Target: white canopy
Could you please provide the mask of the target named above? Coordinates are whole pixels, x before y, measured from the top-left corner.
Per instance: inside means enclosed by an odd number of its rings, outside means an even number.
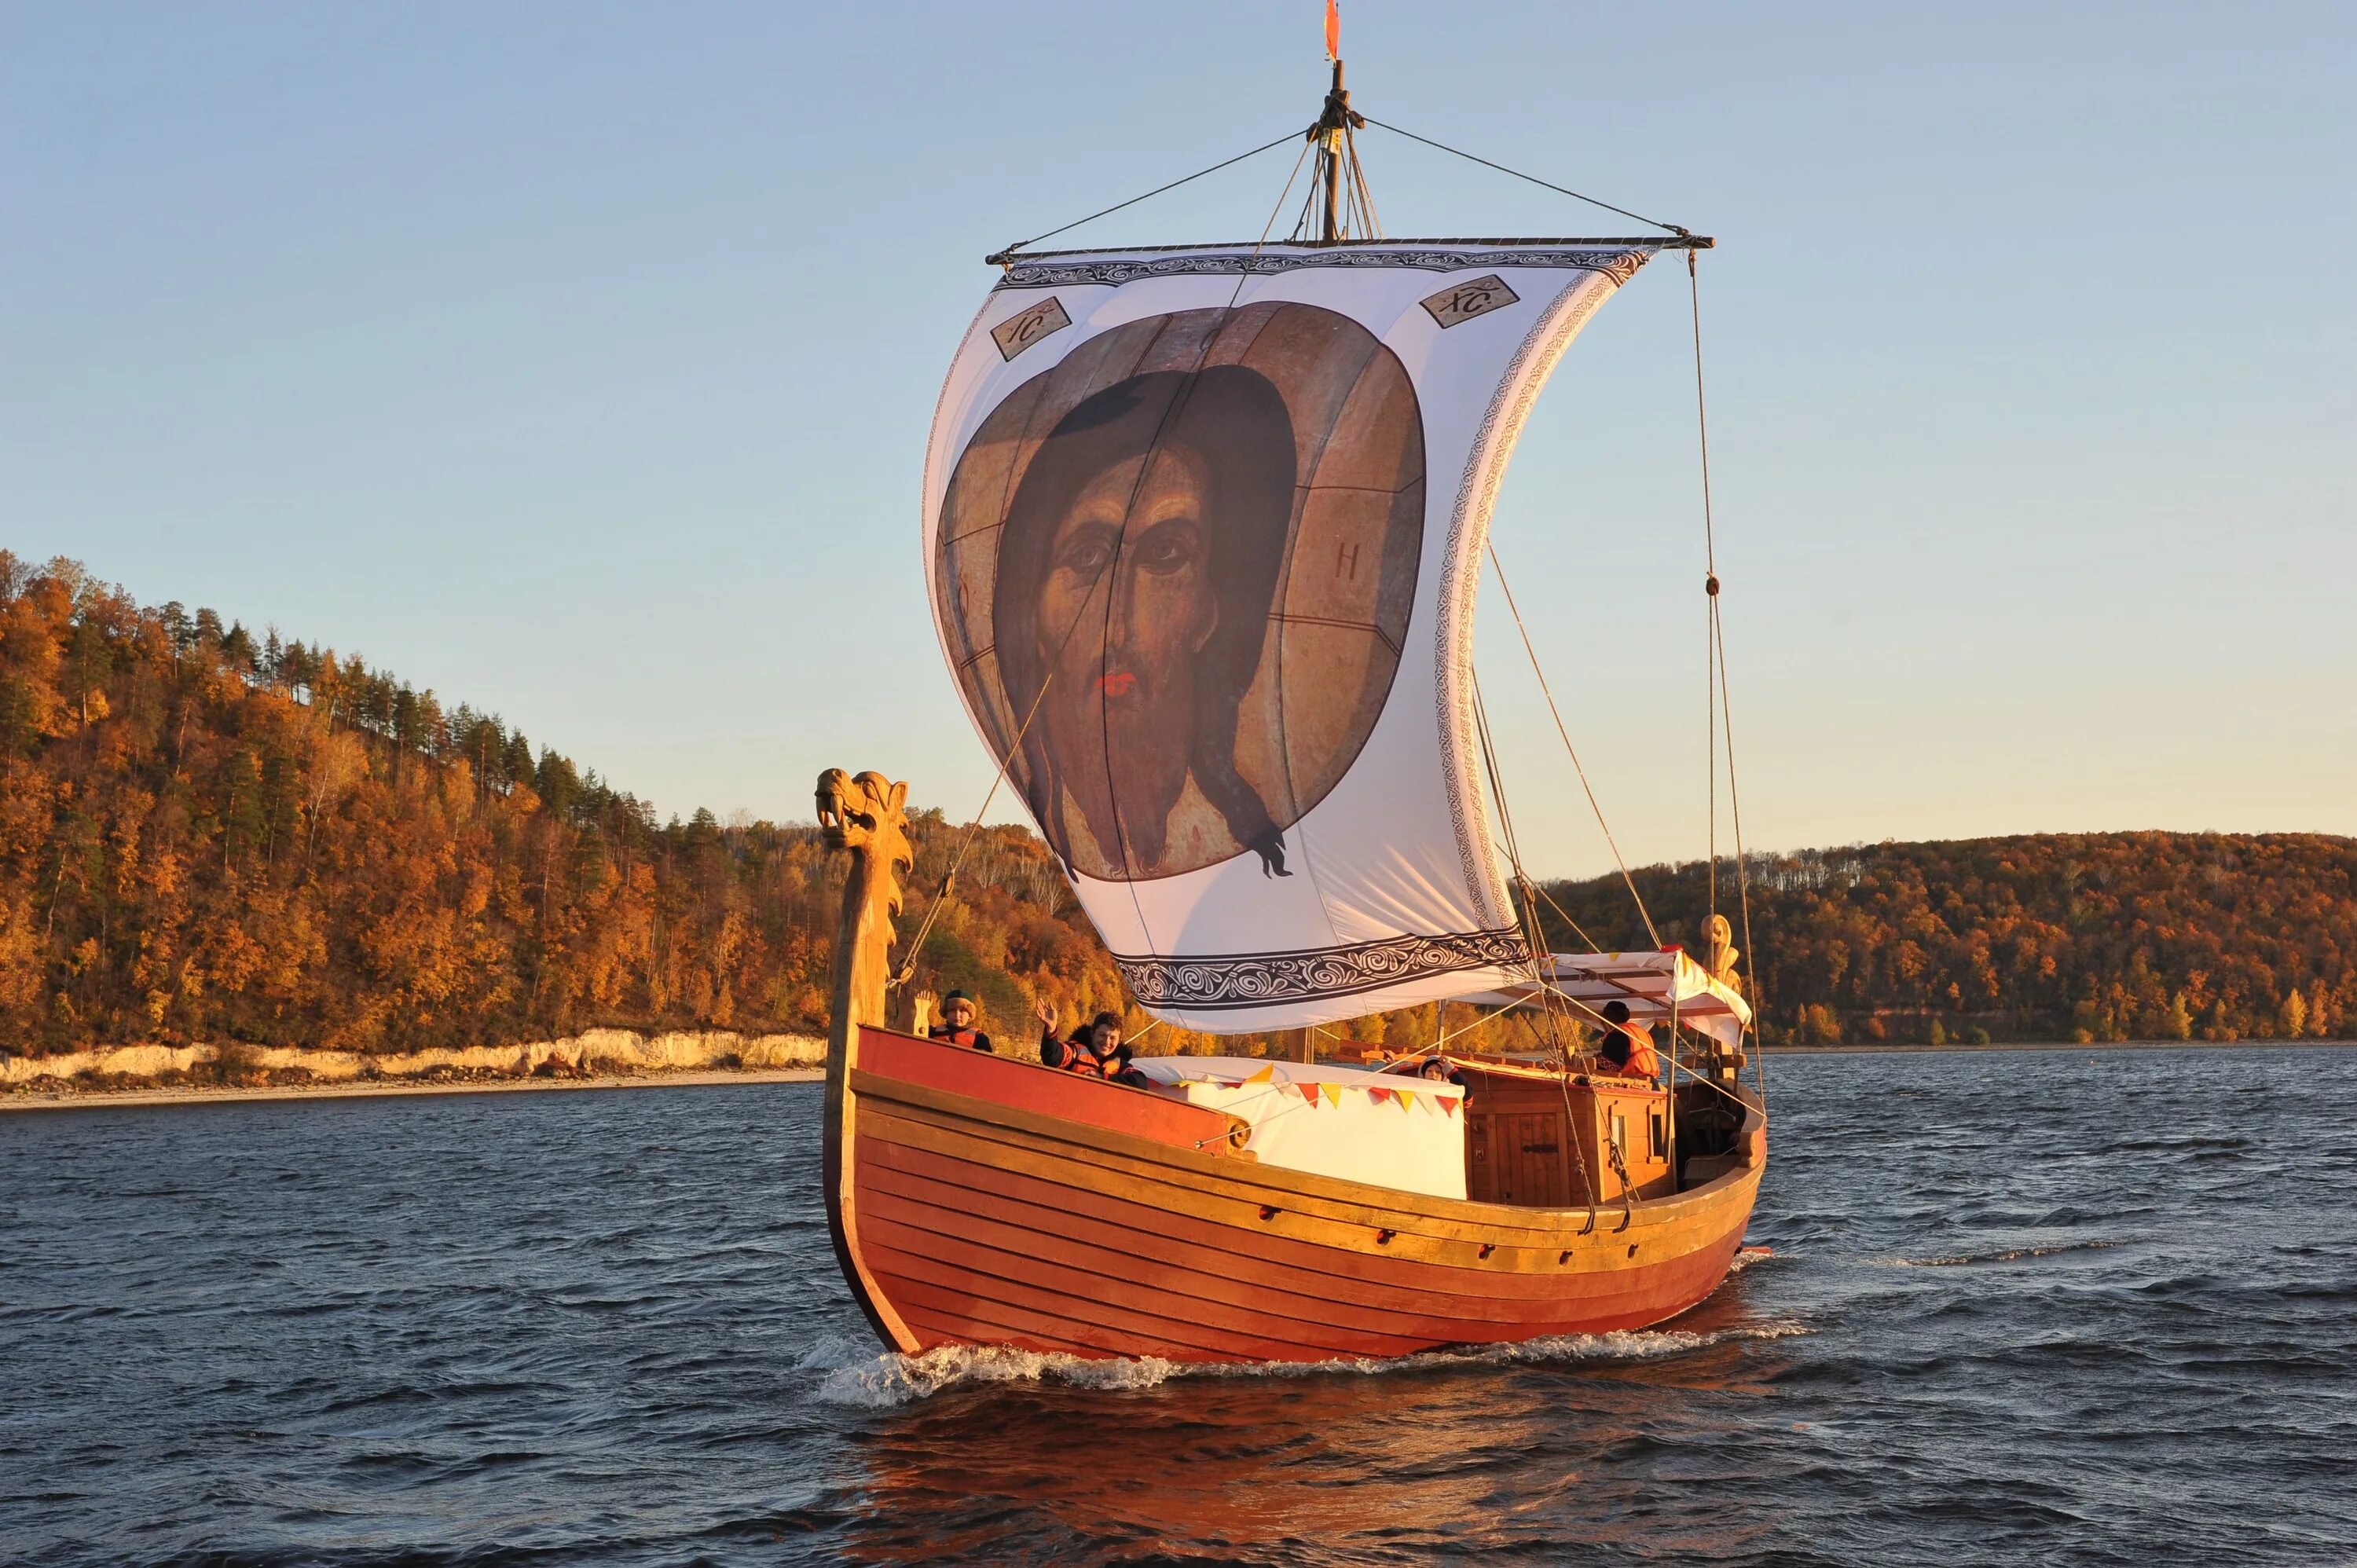
[[[1045,253],[1014,258],[959,347],[931,429],[923,501],[928,583],[945,657],[987,749],[1006,768],[1141,1005],[1175,1025],[1229,1034],[1318,1025],[1511,983],[1528,959],[1490,836],[1472,713],[1471,622],[1486,532],[1502,472],[1536,393],[1586,320],[1659,248],[1650,242],[1398,242]]]
[[[1240,1118],[1253,1128],[1247,1147],[1265,1164],[1460,1200],[1467,1196],[1464,1145],[1463,1090],[1454,1084],[1329,1064],[1300,1064],[1228,1057],[1137,1058],[1131,1064],[1155,1082],[1159,1092]]]
[[[1752,1014],[1738,992],[1717,982],[1680,949],[1673,947],[1655,951],[1550,955],[1544,972],[1549,986],[1583,1006],[1583,1017],[1590,1019],[1610,1000],[1627,1004],[1633,1022],[1648,1025],[1671,1020],[1737,1047]],[[1524,1006],[1539,1004],[1542,988],[1526,981],[1455,998],[1480,1005]]]

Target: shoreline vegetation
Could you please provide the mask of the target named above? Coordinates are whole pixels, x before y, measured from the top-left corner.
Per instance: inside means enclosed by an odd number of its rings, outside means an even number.
[[[237,1072],[312,1072],[310,1052],[349,1058],[353,1076],[401,1077],[392,1064],[432,1052],[516,1054],[610,1029],[644,1037],[821,1036],[842,875],[815,825],[697,813],[660,822],[651,806],[487,714],[420,690],[360,658],[177,604],[145,606],[63,557],[38,566],[0,549],[0,1063],[58,1062],[129,1040],[167,1053],[220,1046]],[[1641,912],[1619,875],[1545,884],[1544,936],[1557,951],[1695,946],[1710,911],[1736,919],[1770,1053],[1798,1047],[2321,1040],[2357,1032],[2357,839],[2326,834],[2127,832],[1851,846],[1632,868]],[[931,920],[905,995],[966,989],[994,1033],[1019,1036],[1041,1000],[1072,1018],[1112,1010],[1141,1041],[1149,1027],[1042,841],[1017,825],[967,831],[923,809],[912,812],[903,940]],[[1346,1026],[1351,1041],[1411,1050],[1444,1034],[1467,1052],[1544,1049],[1527,1019],[1451,1003],[1372,1015]],[[1157,1026],[1157,1052],[1290,1055],[1295,1035],[1218,1036]],[[443,1077],[508,1072],[489,1058],[434,1064]],[[190,1071],[195,1057],[139,1073]]]
[[[34,1087],[0,1093],[0,1116],[13,1112],[295,1101],[321,1101],[468,1094],[721,1086],[745,1084],[823,1081],[823,1068],[659,1069],[621,1073],[602,1071],[576,1079],[512,1078],[379,1079],[338,1083],[283,1084],[273,1086],[200,1086],[116,1088]]]
[[[823,1079],[823,1041],[795,1038],[794,1065],[753,1065],[742,1052],[715,1051],[708,1065],[644,1065],[603,1056],[557,1070],[439,1065],[409,1074],[366,1073],[345,1077],[220,1077],[205,1070],[150,1076],[84,1070],[70,1079],[48,1074],[0,1081],[0,1112],[438,1095],[821,1082]],[[1865,1055],[2281,1048],[2310,1049],[2357,1048],[2357,1039],[2304,1039],[2222,1042],[2164,1040],[1923,1045],[1797,1046],[1769,1053],[1778,1059]],[[816,1059],[802,1060],[814,1047]]]

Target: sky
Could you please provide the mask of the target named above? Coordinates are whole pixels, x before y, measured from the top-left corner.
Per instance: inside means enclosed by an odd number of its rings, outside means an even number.
[[[0,546],[340,650],[485,709],[671,812],[806,820],[822,768],[879,768],[960,821],[980,807],[993,773],[943,668],[923,597],[918,502],[926,432],[951,355],[995,275],[984,254],[1308,124],[1325,89],[1319,0],[1220,0],[1180,5],[40,5],[0,4]],[[1745,837],[1754,848],[2103,829],[2357,832],[2357,385],[2351,296],[2357,10],[2341,5],[1432,5],[1344,0],[1342,38],[1356,106],[1375,117],[1719,238],[1701,276],[1717,541]],[[1648,269],[1597,316],[1537,406],[1501,497],[1493,535],[1620,852],[1633,864],[1698,857],[1706,843],[1701,516],[1686,281],[1674,260]],[[1481,599],[1476,645],[1527,862],[1543,875],[1611,866],[1493,584]],[[1386,230],[1399,235],[1624,233],[1628,222],[1372,129],[1360,144]],[[1275,152],[1074,233],[1071,243],[1167,243],[1256,234],[1293,159]]]

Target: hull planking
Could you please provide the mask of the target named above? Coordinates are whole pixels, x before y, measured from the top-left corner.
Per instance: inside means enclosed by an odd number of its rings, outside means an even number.
[[[825,1170],[830,1224],[845,1276],[882,1339],[905,1354],[952,1345],[1006,1346],[1091,1358],[1150,1357],[1194,1364],[1389,1357],[1441,1348],[1646,1327],[1694,1306],[1724,1279],[1746,1230],[1765,1161],[1764,1130],[1755,1109],[1739,1133],[1736,1166],[1694,1190],[1600,1208],[1542,1208],[1435,1197],[1264,1165],[1233,1147],[1241,1124],[1220,1113],[1138,1090],[864,1026],[829,1061]]]

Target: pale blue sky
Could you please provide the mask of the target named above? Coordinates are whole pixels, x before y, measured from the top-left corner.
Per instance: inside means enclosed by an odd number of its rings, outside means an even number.
[[[985,252],[1308,123],[1323,90],[1317,0],[1144,6],[52,5],[0,6],[0,545],[349,650],[484,707],[672,811],[803,818],[821,767],[882,768],[959,817],[979,803],[991,766],[957,708],[922,606],[917,509],[924,435],[950,353],[992,278]],[[2352,529],[2352,8],[2341,5],[1450,6],[1345,0],[1345,52],[1362,110],[1721,238],[1703,268],[1719,522],[1749,838],[1763,847],[2051,829],[2357,829],[2357,529]],[[1501,499],[1497,540],[1621,843],[1637,861],[1696,855],[1703,844],[1700,552],[1684,276],[1652,267],[1599,316],[1544,398]],[[1574,875],[1607,866],[1494,592],[1482,601],[1480,652],[1534,869]],[[1392,233],[1614,233],[1626,223],[1372,131],[1361,148]],[[1084,243],[1230,238],[1256,232],[1291,160],[1275,154],[1084,231]]]

